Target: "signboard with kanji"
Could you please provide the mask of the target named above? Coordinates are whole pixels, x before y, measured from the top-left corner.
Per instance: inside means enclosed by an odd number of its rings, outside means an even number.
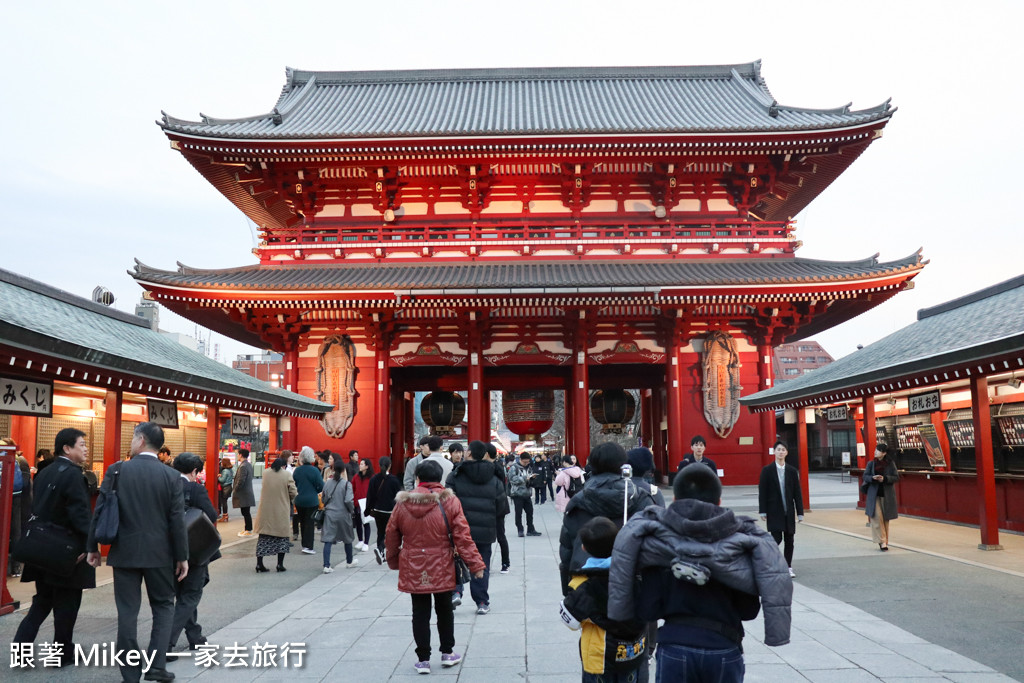
[[[15,377],[5,376],[0,376],[0,413],[35,416],[40,417],[52,417],[53,403],[53,381],[31,381]]]
[[[231,435],[249,435],[251,430],[251,419],[249,415],[245,414],[231,414]]]
[[[848,419],[847,406],[843,405],[844,406],[836,406],[828,408],[826,412],[828,422],[846,421]]]
[[[176,401],[165,401],[151,398],[147,398],[147,411],[149,421],[153,422],[163,427],[176,429],[179,427],[178,420],[178,413]]]
[[[941,409],[941,399],[939,390],[936,390],[921,394],[908,396],[908,412],[911,414],[928,413],[937,411]]]

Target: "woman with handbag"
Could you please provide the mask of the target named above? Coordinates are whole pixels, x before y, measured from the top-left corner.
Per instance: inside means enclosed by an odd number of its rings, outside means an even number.
[[[321,540],[323,544],[323,573],[332,573],[331,558],[332,547],[336,543],[343,543],[346,556],[346,568],[355,568],[359,561],[353,557],[353,543],[355,536],[352,521],[354,502],[353,487],[347,479],[347,467],[338,459],[332,459],[332,476],[324,486],[321,496],[323,504],[322,515],[322,523]]]
[[[455,644],[452,593],[456,584],[456,558],[461,558],[475,578],[482,578],[486,567],[473,541],[461,504],[453,491],[440,484],[443,474],[441,465],[429,459],[421,462],[416,469],[416,486],[413,491],[399,493],[386,533],[386,555],[389,568],[399,571],[398,590],[411,594],[413,630],[417,660],[413,668],[419,673],[430,673],[430,621],[432,600],[437,618],[442,667],[451,667],[461,663],[462,655],[453,652]]]
[[[33,518],[67,529],[80,543],[81,550],[70,576],[56,574],[41,566],[26,564],[21,578],[22,582],[36,581],[36,591],[30,609],[21,622],[13,639],[13,643],[33,643],[40,627],[52,610],[54,629],[53,643],[62,645],[61,667],[74,662],[73,633],[81,603],[83,589],[95,588],[95,569],[85,561],[85,545],[88,535],[91,517],[91,509],[88,491],[82,468],[89,455],[84,432],[73,428],[67,428],[57,432],[54,452],[58,455],[45,470],[37,474],[35,481],[36,494],[33,505]]]
[[[220,516],[219,521],[225,522],[229,521],[228,510],[228,502],[231,498],[234,475],[231,461],[225,458],[221,461],[220,472],[218,477],[219,491],[219,508]]]
[[[284,557],[290,550],[292,544],[289,538],[290,514],[293,501],[298,493],[291,473],[286,470],[287,459],[281,456],[274,461],[270,469],[264,472],[262,487],[255,528],[258,537],[256,550],[257,558],[256,573],[262,573],[270,571],[264,565],[263,557],[277,555],[277,572],[285,572]]]
[[[866,494],[865,509],[871,528],[873,541],[879,545],[880,551],[888,551],[889,529],[889,521],[898,517],[898,508],[894,484],[900,479],[894,462],[888,456],[888,445],[880,443],[876,446],[873,459],[867,466],[863,475],[861,490]]]

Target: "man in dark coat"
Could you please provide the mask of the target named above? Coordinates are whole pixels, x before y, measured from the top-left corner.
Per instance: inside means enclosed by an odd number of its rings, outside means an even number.
[[[179,635],[184,629],[190,650],[195,650],[197,646],[207,642],[198,620],[198,606],[202,598],[205,585],[209,582],[208,564],[196,564],[189,561],[189,571],[185,579],[176,584],[176,596],[175,609],[168,650],[175,651]],[[185,452],[178,455],[173,462],[173,467],[181,474],[185,509],[198,508],[215,524],[218,516],[204,486],[195,480],[204,465],[203,460],[196,454]],[[221,554],[219,550],[208,560],[211,562],[220,558]],[[168,660],[177,659],[168,654]]]
[[[470,530],[472,538],[486,566],[482,578],[471,578],[470,587],[471,596],[477,606],[477,614],[487,614],[490,610],[488,589],[489,581],[489,569],[492,547],[497,535],[496,522],[504,491],[502,484],[495,478],[493,463],[486,461],[487,445],[476,439],[469,444],[469,458],[453,471],[448,480],[448,485],[455,493],[462,505]],[[457,585],[453,600],[453,605],[461,604],[462,587]]]
[[[232,506],[240,510],[244,520],[244,529],[237,535],[241,537],[251,537],[253,526],[251,512],[251,507],[255,506],[255,496],[253,486],[253,469],[249,459],[250,451],[241,447],[238,452],[239,461],[233,482],[232,497]]]
[[[610,441],[597,445],[591,452],[587,463],[592,465],[593,475],[587,479],[584,489],[571,498],[566,506],[560,537],[559,555],[563,596],[568,594],[571,575],[579,572],[590,556],[583,548],[578,538],[579,529],[592,518],[599,516],[607,517],[622,527],[624,512],[627,518],[654,503],[649,486],[643,481],[639,487],[630,479],[621,477],[621,468],[627,461],[626,451],[619,445]]]
[[[36,581],[36,591],[30,609],[20,624],[13,639],[14,643],[30,643],[34,641],[41,625],[51,611],[54,615],[54,643],[60,645],[62,666],[74,663],[73,633],[81,603],[83,589],[95,587],[95,569],[86,562],[84,552],[89,531],[91,512],[89,495],[82,468],[88,457],[86,434],[78,429],[66,428],[57,433],[55,440],[55,457],[50,466],[38,473],[34,483],[36,492],[32,513],[41,520],[50,522],[71,530],[80,541],[83,553],[71,577],[56,576],[32,565],[25,565],[21,582]]]
[[[794,541],[796,522],[803,522],[804,511],[798,470],[787,463],[788,447],[781,441],[774,445],[775,462],[763,468],[760,477],[758,490],[759,500],[759,512],[761,519],[767,521],[767,528],[777,543],[784,543],[784,555],[791,577],[795,577],[792,567]]]
[[[688,465],[697,462],[702,462],[717,473],[717,466],[715,462],[704,455],[707,445],[705,438],[700,435],[695,435],[691,440],[691,452],[686,454],[683,459],[679,464],[677,471],[680,471]]]
[[[115,603],[118,615],[117,650],[141,651],[137,634],[138,616],[141,605],[141,587],[144,580],[152,614],[152,629],[144,663],[133,665],[126,663],[120,667],[123,682],[138,683],[146,667],[146,680],[173,681],[173,675],[166,670],[166,652],[174,615],[175,583],[186,578],[188,571],[188,543],[184,521],[182,480],[177,471],[161,463],[156,454],[164,439],[162,428],[152,421],[136,425],[131,445],[132,460],[113,465],[105,472],[100,491],[102,500],[109,497],[116,481],[116,496],[119,502],[118,535],[111,545],[107,563],[113,570]],[[95,532],[96,516],[94,516],[87,543],[88,561],[93,567],[100,566],[100,557]]]

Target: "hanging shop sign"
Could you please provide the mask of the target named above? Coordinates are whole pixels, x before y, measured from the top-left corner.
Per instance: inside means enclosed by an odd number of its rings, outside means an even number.
[[[844,406],[837,406],[831,407],[826,410],[826,417],[828,422],[837,422],[846,421],[848,418],[847,406],[843,405]]]
[[[178,413],[176,401],[165,401],[151,398],[147,398],[147,413],[149,421],[153,422],[162,427],[176,429],[179,427],[178,420]]]
[[[52,417],[53,381],[30,381],[15,377],[5,376],[0,376],[0,413],[9,414]]]
[[[230,433],[233,435],[250,435],[251,431],[251,416],[247,414],[233,414],[231,415],[230,426]]]
[[[908,413],[913,414],[928,413],[937,411],[941,409],[941,399],[939,390],[908,396]]]

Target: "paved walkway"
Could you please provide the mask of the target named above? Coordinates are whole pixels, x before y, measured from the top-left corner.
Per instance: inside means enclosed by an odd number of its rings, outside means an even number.
[[[748,681],[824,681],[841,683],[880,680],[986,682],[1024,680],[1021,667],[1003,666],[1012,677],[974,660],[953,634],[947,649],[852,604],[829,588],[829,581],[839,578],[847,561],[862,561],[868,567],[912,566],[933,559],[945,577],[970,569],[1011,596],[1024,596],[1024,536],[1002,533],[1003,552],[977,551],[977,529],[903,518],[893,525],[894,550],[882,555],[871,542],[863,513],[851,508],[857,488],[827,476],[812,481],[812,511],[797,533],[792,643],[774,649],[764,646],[762,621],[749,622],[745,642]],[[221,646],[221,666],[205,669],[184,658],[169,666],[179,679],[205,681],[261,681],[354,679],[363,683],[404,680],[414,676],[409,596],[396,592],[397,574],[375,564],[371,553],[359,553],[362,564],[352,571],[340,567],[331,575],[316,574],[321,558],[291,555],[289,577],[304,571],[310,577],[297,588],[208,635],[211,642]],[[492,613],[480,616],[466,606],[455,611],[457,650],[466,655],[460,667],[441,669],[434,636],[433,675],[463,682],[528,681],[534,683],[580,680],[576,635],[557,621],[558,590],[557,543],[560,519],[551,502],[537,508],[537,525],[543,537],[517,539],[511,519],[512,573],[491,575]],[[225,667],[225,647],[242,645],[251,665],[254,645],[304,643],[303,667]],[[722,501],[740,511],[751,509],[750,487],[731,487]],[[70,681],[118,680],[115,669],[77,669]],[[43,680],[43,670],[13,672],[16,680]],[[941,600],[922,609],[935,611],[930,620],[943,619]],[[0,618],[0,634],[12,633],[6,620],[20,619],[21,614]],[[1020,635],[1008,632],[1006,645],[1020,647]],[[256,577],[248,573],[231,578],[256,584]],[[816,503],[815,491],[838,508]],[[865,570],[869,582],[887,578]],[[67,669],[47,680],[64,680]],[[801,577],[822,587],[812,590]],[[335,562],[343,561],[343,552],[336,550]],[[225,578],[214,578],[210,592]],[[245,545],[254,541],[231,538]]]

